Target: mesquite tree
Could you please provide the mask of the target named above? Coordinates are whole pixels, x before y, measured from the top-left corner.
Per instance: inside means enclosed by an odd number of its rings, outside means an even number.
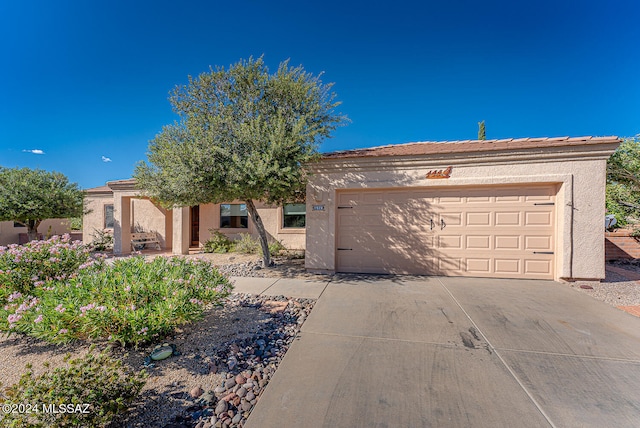
[[[37,228],[44,219],[79,217],[83,215],[83,204],[84,192],[78,188],[77,183],[70,183],[67,177],[61,173],[27,168],[8,168],[0,167],[0,221],[14,221],[27,227],[29,241],[37,239]]]
[[[259,234],[265,267],[271,264],[266,230],[254,204],[257,200],[272,205],[303,200],[306,186],[305,164],[317,159],[319,142],[348,119],[334,110],[339,105],[331,89],[333,84],[323,84],[318,76],[313,76],[301,67],[290,67],[287,61],[281,63],[276,73],[270,73],[262,58],[251,59],[231,65],[228,69],[218,67],[189,80],[187,85],[177,86],[168,98],[180,120],[165,127],[149,144],[148,163],[142,162],[138,164],[134,175],[140,188],[148,195],[167,207],[187,206],[209,203],[219,203],[240,200],[245,202],[249,216]]]

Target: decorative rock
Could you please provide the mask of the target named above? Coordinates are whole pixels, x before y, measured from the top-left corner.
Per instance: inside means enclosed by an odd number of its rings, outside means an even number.
[[[190,391],[190,393],[191,397],[196,398],[200,397],[204,392],[204,390],[199,386],[194,388]]]
[[[237,396],[241,397],[241,398],[245,396],[247,394],[247,390],[246,389],[241,387],[242,388],[239,388],[237,392],[236,391]]]
[[[226,412],[228,408],[228,405],[227,401],[223,400],[221,400],[216,407],[215,411],[216,415],[220,415],[225,412]]]
[[[195,427],[196,428],[204,428],[204,421],[203,423],[202,421],[198,423]]]
[[[215,395],[210,391],[208,392],[203,394],[200,398],[201,401],[206,404],[212,404],[215,399]]]
[[[237,395],[235,393],[232,393],[228,394],[222,398],[223,401],[228,402],[232,401]]]
[[[232,418],[232,423],[235,424],[239,423],[241,421],[242,417],[243,416],[239,413]]]
[[[255,393],[254,395],[253,391],[249,391],[246,395],[246,400],[250,401],[254,399],[255,397]]]
[[[241,374],[238,374],[235,378],[235,380],[236,384],[241,385],[247,382],[246,378]]]
[[[216,387],[214,390],[215,393],[218,394],[223,393],[226,389],[225,387],[221,385],[221,386]]]
[[[232,401],[233,405],[237,407],[240,405],[241,399],[240,397],[236,396],[235,396]]]
[[[236,385],[236,383],[235,379],[231,378],[229,380],[228,378],[226,382],[225,383],[225,388],[228,390],[232,388]]]
[[[241,408],[243,411],[247,411],[247,412],[251,410],[253,406],[252,405],[249,401],[243,400],[241,403]]]

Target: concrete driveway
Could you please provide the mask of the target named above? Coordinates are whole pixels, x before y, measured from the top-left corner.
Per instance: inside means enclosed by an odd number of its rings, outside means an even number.
[[[343,276],[328,283],[313,310],[244,427],[543,427],[640,427],[640,319],[554,282],[442,277]]]

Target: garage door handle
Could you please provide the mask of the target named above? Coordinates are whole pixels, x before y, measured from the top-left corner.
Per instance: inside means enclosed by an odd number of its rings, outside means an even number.
[[[550,251],[534,251],[533,254],[554,254],[554,252]]]
[[[433,219],[430,219],[430,230],[434,230],[433,229],[435,225]]]
[[[337,248],[337,250],[350,250],[350,251],[354,249],[350,248]]]
[[[442,218],[441,220],[441,230],[443,230],[446,226],[446,224]]]

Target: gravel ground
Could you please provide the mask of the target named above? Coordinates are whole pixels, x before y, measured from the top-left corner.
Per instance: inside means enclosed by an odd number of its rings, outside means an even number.
[[[571,288],[614,306],[627,306],[640,305],[640,283],[630,279],[623,275],[610,269],[610,267],[625,269],[631,273],[640,274],[640,260],[631,262],[621,261],[611,262],[607,263],[606,277],[604,281],[600,282],[579,281],[571,283],[567,283]],[[591,289],[582,287],[593,287]]]

